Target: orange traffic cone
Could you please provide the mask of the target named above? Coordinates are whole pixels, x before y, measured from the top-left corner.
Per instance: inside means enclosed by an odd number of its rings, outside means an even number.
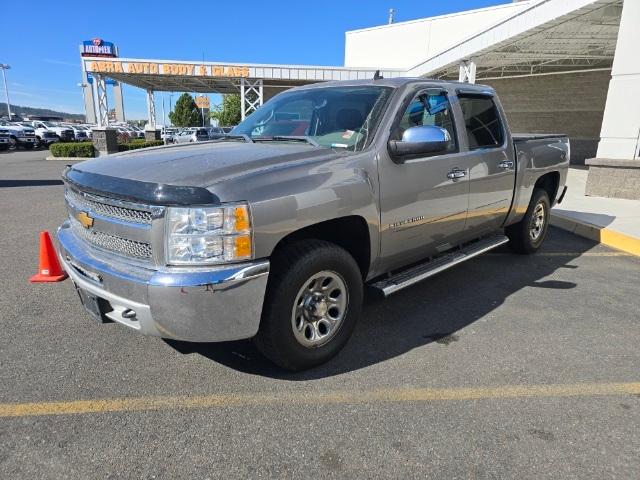
[[[49,234],[47,231],[41,231],[40,236],[39,261],[39,273],[30,278],[30,283],[47,282],[56,282],[64,280],[68,276],[61,267],[57,257],[56,252]]]

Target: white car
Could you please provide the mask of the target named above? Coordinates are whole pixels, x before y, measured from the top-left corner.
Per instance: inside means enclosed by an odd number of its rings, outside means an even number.
[[[191,128],[181,132],[173,138],[173,144],[184,143],[190,143],[210,140],[208,131],[204,128]]]
[[[68,142],[75,140],[75,135],[74,130],[66,126],[47,121],[30,121],[31,125],[33,128],[43,132],[47,130],[56,134],[60,141]]]
[[[79,125],[71,124],[63,124],[64,127],[72,130],[74,134],[74,139],[77,141],[86,141],[88,140],[88,136],[86,130]]]
[[[4,120],[0,120],[0,128],[9,132],[9,141],[10,145],[16,148],[21,146],[26,149],[30,149],[34,148],[36,141],[35,130],[30,127],[26,127],[22,125]]]

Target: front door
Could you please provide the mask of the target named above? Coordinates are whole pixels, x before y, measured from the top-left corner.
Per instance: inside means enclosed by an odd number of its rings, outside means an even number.
[[[413,126],[432,125],[442,127],[449,132],[451,139],[447,150],[435,155],[423,155],[398,161],[391,158],[385,149],[379,158],[381,211],[381,267],[386,270],[397,268],[451,248],[463,235],[468,206],[470,158],[468,153],[461,153],[448,93],[440,89],[415,89],[408,97],[402,107],[403,115],[399,115],[389,137],[398,141],[406,129]]]

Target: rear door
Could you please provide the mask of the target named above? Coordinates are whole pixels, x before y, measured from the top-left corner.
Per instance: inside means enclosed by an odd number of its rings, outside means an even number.
[[[463,234],[467,212],[469,187],[468,171],[472,163],[468,154],[461,149],[450,99],[456,97],[441,88],[421,88],[411,90],[400,108],[388,138],[397,140],[401,139],[403,131],[413,126],[426,125],[440,126],[449,132],[451,140],[447,150],[438,154],[416,156],[399,161],[390,157],[387,148],[380,152],[381,251],[382,269],[393,269],[453,247]],[[451,178],[454,171],[459,172],[456,178]]]
[[[516,164],[511,140],[498,105],[491,92],[483,93],[461,90],[458,94],[459,103],[463,118],[465,131],[460,133],[466,136],[469,152],[470,167],[469,176],[469,206],[465,230],[469,237],[493,231],[501,227],[508,213],[511,203],[514,189]]]

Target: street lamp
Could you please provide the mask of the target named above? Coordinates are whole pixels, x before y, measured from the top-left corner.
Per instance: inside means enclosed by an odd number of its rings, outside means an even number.
[[[10,65],[6,64],[0,64],[0,69],[2,69],[3,78],[4,82],[4,86],[8,113],[9,121],[11,121],[11,113],[9,95],[7,86],[5,70],[11,69]]]
[[[85,122],[89,123],[88,122],[88,120],[86,110],[86,106],[85,87],[87,87],[89,85],[81,82],[80,82],[76,85],[82,89],[83,101],[85,109]]]

